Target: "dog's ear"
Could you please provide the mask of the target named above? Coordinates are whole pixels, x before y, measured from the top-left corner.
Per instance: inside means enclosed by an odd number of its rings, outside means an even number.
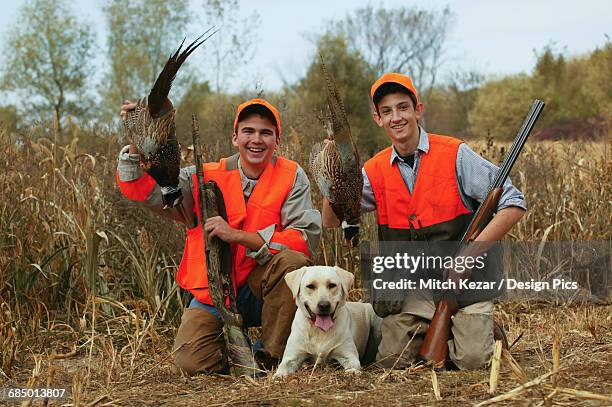
[[[353,286],[354,282],[354,275],[351,273],[337,266],[335,266],[336,271],[339,276],[340,276],[342,283],[342,287],[345,297],[347,297],[350,290]]]
[[[294,299],[297,297],[304,272],[306,271],[306,267],[303,267],[286,274],[284,277],[285,281],[292,293]]]

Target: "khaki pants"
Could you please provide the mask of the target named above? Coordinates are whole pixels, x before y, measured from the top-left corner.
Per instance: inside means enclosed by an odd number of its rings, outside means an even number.
[[[378,366],[388,368],[404,368],[415,362],[424,338],[435,310],[435,305],[428,292],[424,292],[419,295],[409,297],[402,305],[402,312],[384,317],[381,328],[382,336],[376,359]],[[452,318],[451,332],[453,337],[448,341],[449,357],[460,370],[473,370],[481,368],[488,363],[493,353],[494,345],[493,329],[494,325],[492,313],[493,303],[489,301],[484,301],[461,308]]]
[[[264,303],[261,314],[262,328],[262,339],[265,351],[275,358],[281,359],[289,335],[296,308],[292,294],[285,282],[284,277],[287,273],[304,266],[312,265],[311,261],[301,253],[293,250],[283,250],[272,257],[270,261],[263,265],[259,265],[252,270],[247,281],[249,287],[255,296]],[[181,370],[188,374],[223,372],[227,369],[222,360],[223,338],[221,322],[209,311],[199,308],[189,308],[184,311],[173,348],[173,363],[175,372]]]

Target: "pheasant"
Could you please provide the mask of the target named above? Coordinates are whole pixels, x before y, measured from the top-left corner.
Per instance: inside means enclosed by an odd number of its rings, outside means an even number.
[[[323,196],[329,200],[331,207],[336,215],[343,223],[344,238],[353,247],[357,247],[359,240],[359,227],[360,209],[363,180],[357,147],[352,137],[344,106],[334,82],[321,57],[321,64],[322,74],[325,80],[327,101],[331,114],[331,131],[329,131],[329,138],[315,145],[310,155],[310,169]]]
[[[176,136],[175,125],[175,117],[176,111],[168,97],[169,92],[176,74],[189,55],[216,32],[209,34],[206,38],[201,39],[215,27],[212,27],[190,44],[181,53],[185,40],[180,45],[176,52],[170,56],[156,80],[148,96],[141,98],[134,109],[127,112],[123,117],[124,132],[128,142],[136,145],[140,156],[140,167],[155,179],[161,190],[164,209],[172,208],[178,206],[188,224],[193,220],[186,217],[181,204],[182,200],[182,194],[179,185],[179,179],[181,152]]]

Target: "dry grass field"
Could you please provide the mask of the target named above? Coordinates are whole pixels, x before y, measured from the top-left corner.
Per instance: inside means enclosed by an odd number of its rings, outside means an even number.
[[[115,138],[94,133],[82,134],[77,128],[56,144],[51,137],[36,133],[18,140],[0,131],[0,187],[0,387],[67,387],[69,395],[66,399],[25,401],[23,405],[54,405],[93,406],[278,404],[283,405],[406,405],[497,403],[504,405],[612,405],[612,308],[609,295],[600,302],[562,303],[529,301],[497,304],[497,317],[507,329],[512,350],[502,354],[500,372],[495,391],[491,391],[490,369],[472,372],[433,372],[423,367],[392,371],[366,369],[360,376],[347,375],[330,367],[304,370],[285,381],[273,381],[270,374],[259,380],[221,376],[177,377],[170,372],[171,344],[180,318],[183,299],[173,277],[182,252],[183,230],[123,200],[115,184],[114,175],[118,145]],[[526,194],[529,212],[512,231],[508,239],[529,241],[610,240],[610,216],[612,212],[612,143],[607,139],[595,142],[528,142],[512,174],[513,182]],[[357,256],[341,247],[338,231],[326,231],[317,263],[338,263],[351,270],[357,269]],[[498,164],[508,146],[482,141],[469,143],[479,152]],[[304,164],[308,149],[289,140],[282,151]],[[364,237],[374,238],[375,226],[372,216],[365,218]],[[0,399],[0,405],[17,402]],[[352,295],[361,296],[357,288]]]

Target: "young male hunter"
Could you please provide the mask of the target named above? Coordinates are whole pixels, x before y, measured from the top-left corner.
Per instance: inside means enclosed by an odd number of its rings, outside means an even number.
[[[478,205],[484,200],[493,182],[497,167],[481,157],[460,140],[450,137],[427,133],[419,124],[424,108],[409,77],[398,73],[385,73],[371,86],[371,97],[375,110],[373,116],[378,126],[384,129],[392,144],[365,163],[362,172],[364,180],[361,208],[362,213],[377,210],[378,239],[389,241],[408,240],[459,241]],[[429,293],[424,300],[405,300],[394,305],[387,303],[374,303],[376,312],[384,318],[382,326],[382,339],[378,349],[377,364],[386,367],[405,367],[416,360],[426,332],[435,310],[435,304]],[[474,303],[459,310],[452,320],[453,339],[448,342],[450,359],[459,369],[478,369],[488,362],[493,352],[494,338],[493,302],[488,300]],[[499,201],[496,215],[478,237],[477,241],[499,241],[523,215],[526,209],[524,197],[508,180],[503,187],[503,193]],[[325,199],[322,209],[324,227],[337,227],[339,222]]]
[[[236,302],[246,326],[262,326],[262,344],[256,344],[255,357],[269,367],[282,357],[296,308],[291,293],[284,280],[284,275],[300,267],[312,264],[309,258],[318,246],[321,230],[321,215],[312,206],[309,180],[303,170],[297,163],[274,154],[280,142],[281,126],[279,111],[264,99],[252,99],[240,105],[236,113],[232,143],[239,150],[236,155],[203,165],[204,181],[215,180],[223,193],[228,222],[219,216],[206,219],[204,226],[209,238],[217,237],[231,245],[233,279],[237,287]],[[222,358],[223,335],[220,314],[212,305],[204,259],[202,228],[196,227],[188,231],[183,258],[178,269],[177,280],[181,287],[191,292],[193,298],[184,313],[174,343],[173,363],[175,367],[189,374],[223,372],[227,370]],[[118,170],[118,183],[123,194],[129,199],[143,202],[152,209],[162,208],[160,189],[153,178],[139,168],[135,146],[126,146],[120,152]],[[194,199],[197,195],[195,166],[181,169],[179,185],[184,197],[183,204],[189,213],[195,213]],[[178,221],[184,220],[174,208],[164,213]],[[122,114],[136,105],[127,101],[122,107]]]

